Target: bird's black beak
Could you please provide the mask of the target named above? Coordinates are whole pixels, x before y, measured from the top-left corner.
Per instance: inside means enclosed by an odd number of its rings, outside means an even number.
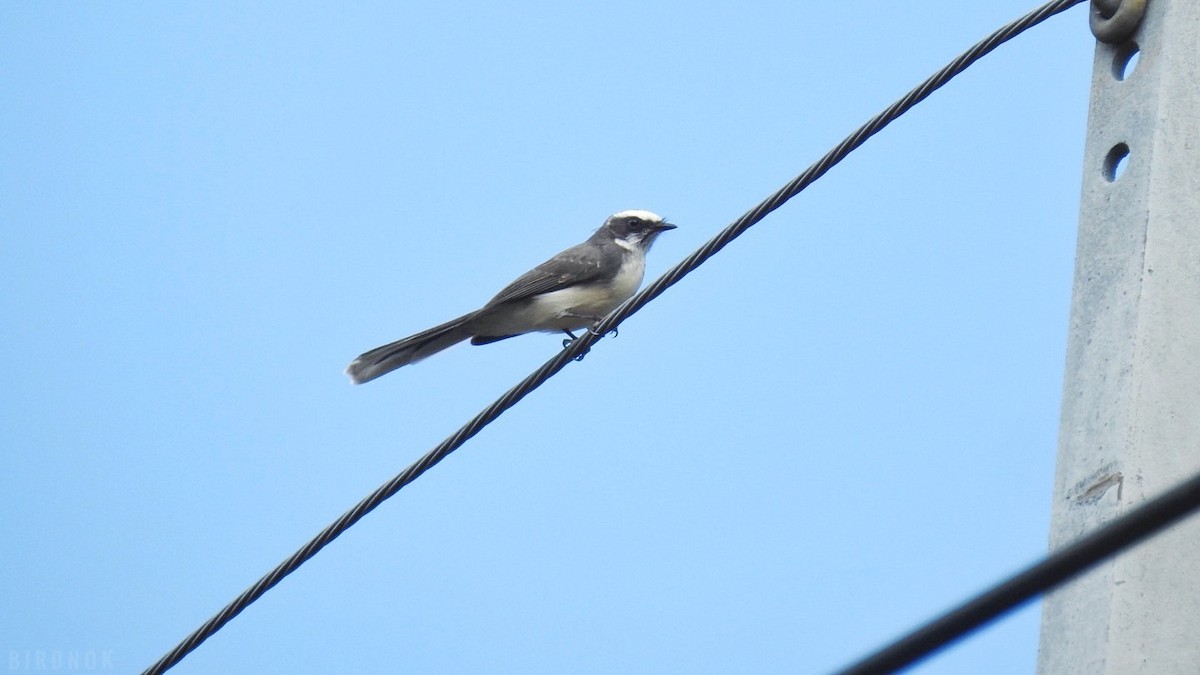
[[[677,226],[666,221],[662,221],[656,225],[656,229],[661,232],[662,231],[672,230],[677,228]]]

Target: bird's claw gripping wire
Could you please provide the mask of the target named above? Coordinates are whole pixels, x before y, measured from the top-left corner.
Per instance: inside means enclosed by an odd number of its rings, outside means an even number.
[[[586,330],[592,335],[597,337],[601,337],[606,334],[599,333],[591,327]],[[619,333],[617,326],[609,330],[607,334],[611,334],[614,338],[618,337]]]
[[[579,337],[569,330],[564,329],[563,332],[569,336],[569,339],[564,339],[562,342],[563,349],[569,348]],[[586,349],[574,358],[575,361],[582,361],[584,357],[591,349]]]
[[[589,334],[596,337],[601,337],[607,334],[611,334],[615,339],[619,334],[618,328],[614,327],[605,333],[597,332],[593,326],[585,328]],[[568,348],[577,340],[581,338],[568,329],[563,329],[563,332],[570,337],[562,341],[562,345],[564,349]],[[576,357],[575,361],[581,361],[590,350],[586,350]],[[599,324],[598,320],[595,325]]]

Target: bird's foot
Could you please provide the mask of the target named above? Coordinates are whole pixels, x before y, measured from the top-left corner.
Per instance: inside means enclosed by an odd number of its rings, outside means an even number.
[[[605,334],[596,331],[594,327],[590,327],[586,330],[592,335],[597,337],[601,337]],[[619,336],[619,332],[617,327],[614,327],[607,332],[610,334],[615,338]],[[598,325],[598,321],[596,325]]]
[[[563,339],[562,344],[564,349],[569,348],[575,341],[579,339],[574,333],[569,330],[564,329],[563,332],[569,336],[569,339]],[[590,350],[590,349],[585,350],[575,357],[574,361],[582,361],[584,357]]]

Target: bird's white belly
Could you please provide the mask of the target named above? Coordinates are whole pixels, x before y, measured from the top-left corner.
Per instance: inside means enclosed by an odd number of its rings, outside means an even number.
[[[529,315],[537,318],[535,330],[573,330],[591,325],[595,319],[579,317],[603,317],[633,295],[641,284],[644,274],[644,261],[634,258],[623,265],[620,273],[608,284],[588,284],[571,287],[538,296],[532,300]]]

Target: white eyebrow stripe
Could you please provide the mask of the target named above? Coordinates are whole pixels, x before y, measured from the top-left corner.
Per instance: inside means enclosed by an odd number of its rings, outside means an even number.
[[[662,222],[662,217],[649,211],[637,209],[620,211],[612,216],[614,218],[619,218],[636,217],[646,221],[657,222]]]

